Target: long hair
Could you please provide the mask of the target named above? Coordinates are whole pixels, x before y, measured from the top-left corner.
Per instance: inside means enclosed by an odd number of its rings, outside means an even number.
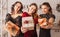
[[[37,12],[38,8],[36,3],[33,3],[28,6],[30,6],[34,5],[36,8],[35,12],[31,15],[35,18],[38,17]]]
[[[40,7],[40,9],[42,5],[47,5],[45,6],[49,7],[49,14],[52,14],[52,9],[49,3],[48,2],[44,2]]]
[[[21,2],[18,1],[14,3],[11,8],[11,12],[12,14],[14,10],[14,6],[18,3],[21,4],[21,7],[19,11],[18,10],[18,14],[20,10],[22,13],[23,6]]]

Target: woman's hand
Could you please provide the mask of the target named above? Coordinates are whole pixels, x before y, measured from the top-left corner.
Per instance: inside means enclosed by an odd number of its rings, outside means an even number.
[[[23,27],[21,27],[22,34],[23,33],[25,33],[29,30],[27,28]]]
[[[50,28],[50,30],[53,26],[54,20],[55,19],[51,17],[48,21],[48,28]]]

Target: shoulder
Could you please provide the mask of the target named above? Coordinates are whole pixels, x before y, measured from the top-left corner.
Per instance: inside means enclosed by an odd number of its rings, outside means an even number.
[[[24,17],[28,16],[28,13],[27,12],[23,12],[22,17]]]
[[[7,13],[6,16],[11,16],[11,14],[9,13]]]
[[[45,14],[41,14],[38,16],[43,16]]]
[[[23,12],[23,14],[26,14],[28,12]]]
[[[56,18],[54,14],[52,14],[52,17],[55,19]]]
[[[44,14],[41,14],[39,15],[41,18],[45,16]]]

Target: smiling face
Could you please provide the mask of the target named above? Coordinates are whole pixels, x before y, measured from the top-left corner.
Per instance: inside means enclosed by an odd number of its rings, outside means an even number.
[[[43,13],[44,11],[45,14],[49,12],[49,7],[45,5],[42,5],[41,7]]]
[[[29,10],[31,14],[35,12],[36,10],[36,6],[35,5],[31,5],[30,7],[29,5]]]
[[[18,3],[14,6],[14,11],[19,11],[21,9],[21,5],[22,4]]]

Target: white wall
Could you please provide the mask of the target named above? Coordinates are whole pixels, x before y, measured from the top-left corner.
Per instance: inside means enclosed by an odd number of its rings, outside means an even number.
[[[55,13],[56,18],[55,22],[57,23],[59,21],[60,17],[60,13],[56,11],[56,4],[59,3],[60,3],[60,0],[8,0],[8,10],[10,13],[11,6],[14,2],[19,1],[20,1],[24,4],[22,5],[25,5],[25,7],[31,3],[37,3],[38,6],[42,4],[44,2],[49,2],[53,10],[54,15]],[[41,12],[39,8],[38,13],[39,14],[43,13]],[[27,8],[22,9],[25,11],[26,11]]]

